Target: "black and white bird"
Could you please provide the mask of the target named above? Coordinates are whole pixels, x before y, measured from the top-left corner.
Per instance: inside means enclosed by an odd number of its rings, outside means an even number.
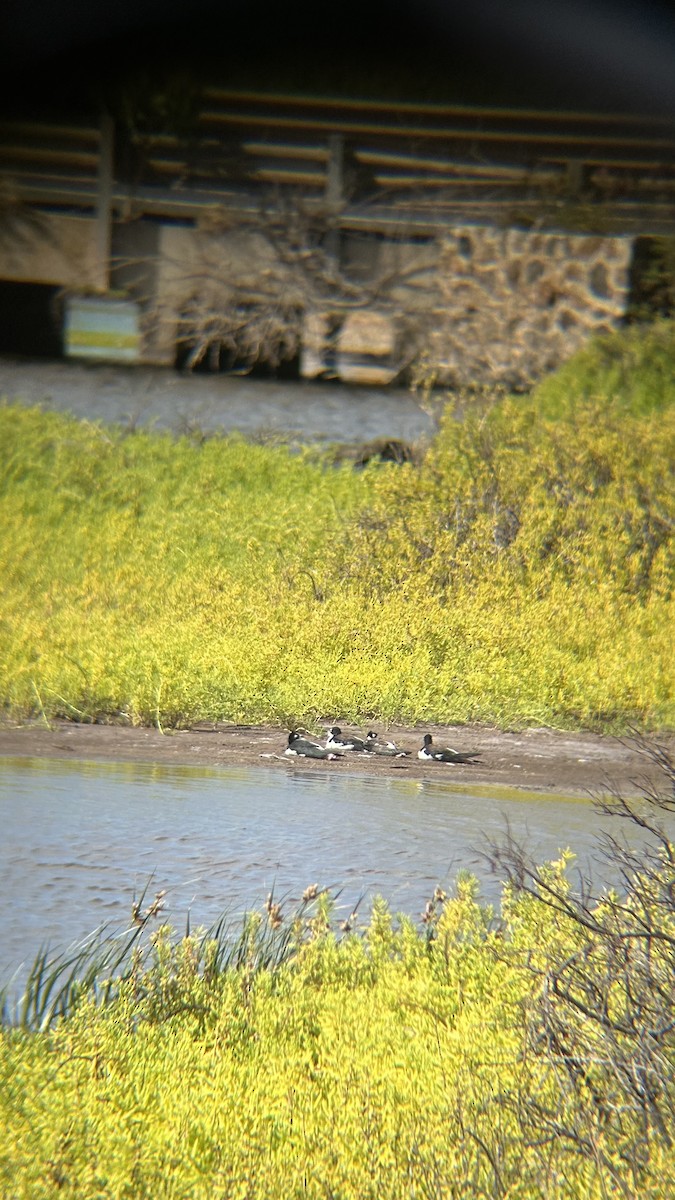
[[[362,752],[367,749],[365,740],[355,735],[343,735],[342,730],[338,727],[332,727],[327,734],[326,743],[326,747],[331,750],[335,749],[345,751],[353,751]]]
[[[434,761],[448,763],[462,764],[471,763],[475,758],[479,757],[479,752],[460,752],[448,747],[441,749],[434,749],[432,735],[428,733],[424,735],[423,744],[418,753],[418,759],[425,761]]]
[[[403,757],[408,756],[410,752],[399,747],[394,742],[384,741],[379,741],[377,733],[371,730],[366,736],[366,748],[368,752],[380,755]]]
[[[343,756],[332,752],[296,731],[290,731],[288,738],[288,744],[284,754],[291,756],[297,756],[310,758],[334,760]]]

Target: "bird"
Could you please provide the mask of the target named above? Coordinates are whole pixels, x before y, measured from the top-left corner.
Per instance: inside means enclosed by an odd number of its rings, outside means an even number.
[[[291,756],[297,756],[320,759],[334,760],[344,756],[334,753],[308,738],[304,737],[297,731],[290,731],[288,738],[288,744],[284,754]]]
[[[355,751],[362,752],[367,749],[365,740],[355,735],[343,735],[341,729],[335,726],[330,729],[327,735],[326,742],[326,747],[330,749],[337,749],[345,751]]]
[[[393,742],[379,742],[377,733],[371,730],[366,736],[366,750],[372,753],[379,755],[395,756],[400,757],[407,756],[410,752],[399,747]]]
[[[449,747],[437,750],[433,749],[433,742],[432,735],[428,733],[424,735],[423,744],[418,753],[418,759],[426,761],[436,761],[440,762],[462,764],[471,763],[475,758],[479,756],[479,752],[463,752],[457,751]]]

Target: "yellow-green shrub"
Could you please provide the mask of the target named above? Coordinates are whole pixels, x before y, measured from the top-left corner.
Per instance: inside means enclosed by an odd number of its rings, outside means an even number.
[[[294,956],[275,967],[231,967],[215,977],[194,971],[194,946],[157,944],[155,964],[134,971],[108,1007],[84,1001],[48,1035],[5,1030],[0,1036],[0,1191],[9,1200],[62,1197],[249,1198],[326,1197],[507,1196],[525,1200],[604,1197],[619,1186],[650,1200],[666,1195],[674,1177],[672,1129],[653,1122],[647,1137],[627,1105],[603,1119],[566,1073],[565,1047],[531,1040],[539,1010],[566,1003],[541,985],[557,962],[585,952],[587,962],[601,950],[579,924],[525,895],[507,893],[500,927],[477,902],[475,881],[462,880],[454,900],[435,899],[428,925],[419,930],[409,918],[393,918],[383,901],[376,902],[367,928],[338,940],[319,916],[308,924]],[[544,868],[543,877],[564,896],[564,861]],[[560,1130],[531,1126],[535,1114],[553,1113]],[[597,1089],[604,1088],[602,1041],[597,1042]],[[625,1156],[632,1145],[644,1145],[639,1162]]]
[[[358,474],[323,463],[313,454],[250,445],[238,438],[194,443],[151,434],[129,435],[22,408],[0,408],[3,473],[0,504],[3,605],[0,621],[0,693],[10,710],[87,719],[106,713],[165,726],[201,718],[309,723],[333,714],[352,721],[389,720],[611,727],[668,725],[673,719],[673,479],[675,407],[642,416],[582,402],[557,420],[541,415],[535,398],[502,401],[457,421],[450,410],[422,464],[373,468]]]

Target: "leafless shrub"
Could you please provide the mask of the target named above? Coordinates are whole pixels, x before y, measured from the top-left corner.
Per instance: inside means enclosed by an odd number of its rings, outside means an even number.
[[[390,319],[394,333],[393,367],[400,373],[418,356],[427,338],[427,325],[434,320],[432,296],[426,309],[406,314],[399,289],[414,285],[420,264],[393,260],[365,274],[353,270],[340,257],[335,211],[320,202],[273,193],[245,218],[236,218],[220,208],[205,211],[199,225],[198,249],[182,260],[163,254],[163,263],[170,281],[170,297],[147,307],[146,332],[152,340],[165,325],[171,325],[176,343],[184,350],[187,370],[205,361],[213,370],[235,363],[243,373],[261,362],[274,368],[299,354],[307,318],[318,314],[325,323],[324,336],[329,346],[337,343],[344,321],[351,312],[375,313]],[[117,265],[138,270],[140,263],[125,262]],[[175,305],[177,295],[180,299],[176,320]]]
[[[545,1157],[556,1143],[594,1162],[612,1186],[627,1196],[634,1196],[656,1145],[671,1147],[675,1131],[675,846],[667,825],[675,812],[675,767],[666,747],[639,738],[639,747],[648,760],[662,771],[663,788],[646,787],[642,802],[632,802],[615,792],[595,802],[599,812],[626,822],[640,834],[638,846],[613,833],[599,839],[603,860],[611,866],[620,886],[597,893],[589,881],[582,881],[576,891],[549,867],[537,866],[510,834],[487,855],[516,893],[548,908],[565,935],[542,948],[543,954],[522,953],[519,964],[532,977],[532,999],[526,1017],[522,1058],[542,1071],[546,1086],[518,1097],[518,1118],[530,1145]]]

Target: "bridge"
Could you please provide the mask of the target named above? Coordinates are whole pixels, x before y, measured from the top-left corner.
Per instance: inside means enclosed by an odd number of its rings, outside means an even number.
[[[331,205],[339,228],[385,232],[404,223],[423,234],[457,221],[534,224],[607,233],[669,233],[675,231],[675,119],[669,117],[355,100],[205,89],[188,134],[128,131],[104,118],[100,127],[7,121],[0,125],[0,173],[30,205],[92,212],[108,205],[116,217],[194,221],[205,208],[219,205],[236,217],[245,216],[266,192],[302,194],[307,204]]]
[[[370,357],[373,379],[393,378],[401,368],[399,311],[432,314],[445,329],[433,331],[434,356],[452,371],[467,337],[472,344],[521,341],[518,354],[533,359],[525,344],[538,345],[536,366],[523,367],[523,379],[548,367],[594,331],[613,327],[625,309],[630,262],[636,240],[675,235],[675,119],[663,116],[410,103],[277,94],[206,87],[183,130],[132,129],[104,114],[99,125],[18,121],[0,123],[0,279],[107,295],[112,287],[137,293],[147,312],[174,306],[142,353],[156,361],[173,361],[187,305],[197,353],[232,336],[232,322],[213,325],[213,311],[195,313],[195,294],[212,288],[218,274],[223,308],[241,314],[268,302],[270,275],[276,279],[275,312],[289,279],[266,257],[250,232],[295,211],[318,229],[320,246],[338,264],[349,261],[363,280],[370,270],[369,316],[352,314],[345,323],[344,297],[299,296],[293,303],[305,313],[291,340],[305,347],[303,373],[316,374],[327,370],[326,346],[341,338],[341,377]],[[204,238],[209,233],[239,242],[238,254],[212,257],[210,276]],[[397,246],[396,267],[408,280],[405,297],[377,283],[391,271],[391,246]],[[519,378],[505,348],[498,356],[508,379]],[[172,263],[194,276],[192,291],[177,281]],[[247,286],[247,261],[258,278],[259,286]],[[296,320],[287,304],[282,318]]]

